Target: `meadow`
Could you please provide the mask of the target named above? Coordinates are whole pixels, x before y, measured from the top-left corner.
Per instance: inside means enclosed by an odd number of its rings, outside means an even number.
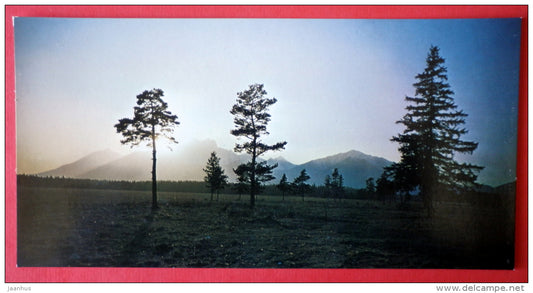
[[[210,201],[210,193],[159,192],[160,209],[151,212],[151,195],[149,191],[38,187],[18,185],[18,230],[17,234],[18,266],[31,267],[125,267],[278,268],[445,268],[512,269],[514,256],[514,201],[511,196],[486,195],[459,202],[443,200],[437,203],[434,217],[426,218],[420,202],[415,199],[400,206],[396,203],[369,199],[349,199],[337,200],[307,197],[304,201],[298,196],[258,196],[255,209],[250,209],[248,197],[222,193],[219,200]]]

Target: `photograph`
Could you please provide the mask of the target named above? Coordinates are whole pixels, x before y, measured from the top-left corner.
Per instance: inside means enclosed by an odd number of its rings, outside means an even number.
[[[516,214],[522,19],[517,17],[497,18],[389,19],[327,18],[201,18],[41,17],[13,17],[16,180],[16,268],[281,269],[442,269],[514,271],[516,256]]]

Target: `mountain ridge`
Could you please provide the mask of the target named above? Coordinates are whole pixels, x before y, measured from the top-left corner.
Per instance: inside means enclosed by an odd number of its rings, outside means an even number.
[[[72,176],[76,177],[100,165],[105,164],[111,161],[120,157],[120,154],[109,149],[104,150],[96,151],[89,154],[75,161],[44,172],[39,173],[36,175],[43,176],[65,176],[65,174],[69,174]]]
[[[324,184],[325,176],[330,175],[336,167],[343,177],[345,185],[350,187],[361,188],[366,186],[366,180],[370,177],[377,179],[381,174],[384,167],[393,163],[381,157],[378,157],[365,154],[359,151],[351,150],[346,152],[335,154],[309,161],[300,165],[296,165],[287,171],[286,175],[290,180],[299,175],[300,170],[305,169],[311,178],[309,181],[310,184],[320,185]],[[276,169],[273,174],[276,176]]]
[[[270,182],[276,184],[284,173],[291,182],[304,168],[311,177],[308,184],[322,185],[326,176],[336,167],[344,178],[345,185],[356,188],[364,188],[366,179],[370,177],[378,178],[384,167],[392,163],[384,158],[368,155],[354,149],[349,151],[311,160],[302,164],[294,164],[280,156],[265,160],[270,164],[279,164],[272,172],[276,179]],[[55,169],[35,174],[39,176],[60,176],[84,179],[115,180],[127,180],[132,181],[151,180],[151,153],[145,152],[136,152],[122,156],[109,150],[105,150],[92,153],[74,162],[59,167]],[[211,152],[215,151],[221,159],[220,163],[231,182],[236,182],[236,177],[232,169],[249,160],[249,155],[233,153],[233,151],[218,147],[213,140],[196,141],[182,148],[179,152],[170,154],[168,153],[160,154],[157,159],[157,180],[183,180],[202,181],[205,174],[203,169]]]

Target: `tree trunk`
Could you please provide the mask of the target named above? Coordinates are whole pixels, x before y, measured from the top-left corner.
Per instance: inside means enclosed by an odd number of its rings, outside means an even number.
[[[153,147],[152,154],[152,159],[153,163],[152,164],[152,210],[156,210],[158,208],[157,197],[157,187],[156,166],[156,153],[155,132],[155,125],[152,125],[152,149]]]
[[[255,189],[254,191],[255,187],[255,182],[252,181],[251,184],[252,185],[250,196],[250,202],[251,208],[254,208],[255,204]]]
[[[252,166],[250,174],[250,200],[251,208],[254,208],[255,204],[256,184],[256,148],[257,142],[256,144],[256,139],[254,136],[253,142],[253,146],[254,146],[252,154]]]
[[[152,209],[156,209],[158,208],[157,199],[157,194],[156,167],[156,155],[155,144],[154,147],[152,154],[152,158],[153,162],[152,167]]]

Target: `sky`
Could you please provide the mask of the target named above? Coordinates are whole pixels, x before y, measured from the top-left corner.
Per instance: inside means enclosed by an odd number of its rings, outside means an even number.
[[[271,119],[265,143],[288,142],[284,151],[266,154],[271,157],[281,156],[296,164],[353,149],[393,161],[399,161],[398,145],[389,140],[404,129],[397,122],[406,112],[405,96],[414,96],[415,75],[423,71],[430,46],[438,46],[448,71],[448,80],[459,108],[469,115],[464,126],[470,131],[462,139],[479,142],[479,147],[472,155],[458,156],[460,160],[485,166],[479,177],[480,182],[495,185],[508,182],[515,178],[517,125],[520,28],[520,19],[402,20],[313,19],[105,19],[25,18],[14,19],[15,33],[17,148],[17,173],[37,173],[70,163],[92,152],[107,149],[126,154],[135,150],[120,144],[121,138],[113,126],[121,118],[132,117],[137,95],[147,89],[162,88],[170,110],[181,122],[174,135],[180,143],[174,149],[193,141],[214,139],[221,148],[233,149],[237,139],[229,133],[234,126],[230,110],[239,93],[255,83],[263,83],[269,98],[274,97],[279,101],[270,108]]]

